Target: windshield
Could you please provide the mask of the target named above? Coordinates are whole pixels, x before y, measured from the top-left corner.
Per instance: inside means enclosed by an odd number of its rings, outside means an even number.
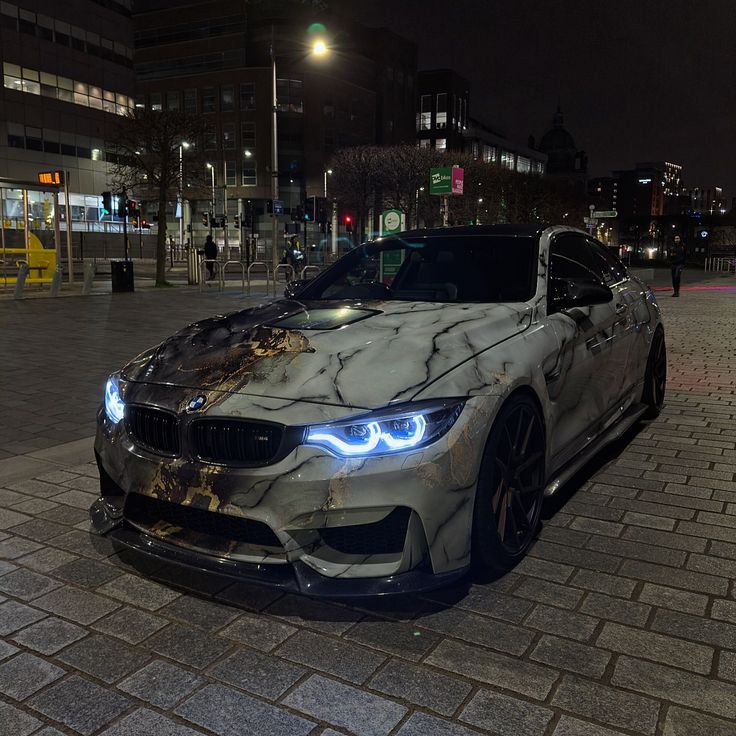
[[[392,238],[362,245],[350,252],[298,293],[299,299],[312,300],[367,299],[441,302],[522,302],[533,298],[536,282],[536,268],[537,238],[527,237],[462,235],[404,239]]]

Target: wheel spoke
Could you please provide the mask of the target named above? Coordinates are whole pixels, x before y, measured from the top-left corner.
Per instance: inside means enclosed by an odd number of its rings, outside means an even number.
[[[522,444],[520,450],[520,454],[523,455],[526,453],[530,438],[531,438],[533,429],[535,428],[535,418],[532,416],[527,427]]]
[[[513,450],[515,453],[518,452],[519,441],[520,441],[523,422],[524,416],[524,412],[521,408],[518,413],[519,413],[519,419],[518,424],[516,430],[515,437],[513,445]]]
[[[518,537],[519,531],[517,526],[516,519],[513,509],[511,508],[511,504],[514,494],[509,494],[509,503],[506,515],[510,529],[510,536],[515,548],[519,548],[519,541]]]
[[[514,470],[517,478],[531,466],[538,462],[542,457],[543,453],[539,451],[529,456],[519,465]]]
[[[497,529],[500,540],[505,540],[506,525],[507,521],[507,512],[508,508],[507,501],[507,493],[503,498],[502,503],[499,504]]]
[[[519,523],[518,525],[522,531],[528,530],[529,524],[528,511],[525,509],[519,494],[515,494],[511,501],[516,510],[515,517]]]
[[[504,487],[506,484],[505,478],[502,477],[497,487],[492,500],[492,504],[494,513],[498,513],[499,508],[501,499],[505,498]],[[506,493],[508,490],[506,488]]]

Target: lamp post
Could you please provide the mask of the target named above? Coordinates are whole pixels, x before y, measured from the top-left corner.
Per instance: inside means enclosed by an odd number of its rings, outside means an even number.
[[[328,196],[328,175],[329,175],[333,174],[332,169],[328,169],[324,171],[324,198],[326,199]]]
[[[276,64],[273,35],[269,49],[271,62],[272,90],[272,128],[271,132],[272,142],[271,179],[272,210],[275,209],[275,202],[279,197],[278,170],[277,108],[278,104],[277,95],[277,85]],[[272,261],[274,273],[279,261],[277,245],[278,237],[278,217],[275,211],[272,211]],[[316,39],[311,46],[311,53],[317,57],[322,57],[328,54],[329,50],[327,43],[321,39]]]
[[[191,145],[187,142],[181,142],[179,149],[179,169],[178,194],[179,216],[179,229],[180,241],[179,245],[182,249],[184,245],[184,214],[183,191],[183,153],[184,149],[188,149]]]
[[[210,171],[211,175],[211,210],[209,220],[209,232],[212,236],[213,226],[213,219],[214,215],[216,198],[215,191],[215,172],[214,165],[208,162],[206,165]]]

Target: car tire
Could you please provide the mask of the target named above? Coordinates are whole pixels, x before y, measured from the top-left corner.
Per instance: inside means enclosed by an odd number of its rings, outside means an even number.
[[[664,331],[661,326],[658,326],[653,336],[645,371],[644,386],[642,397],[642,402],[647,408],[643,415],[644,419],[654,419],[660,414],[664,401],[666,388],[667,370],[667,357]]]
[[[472,559],[474,568],[481,573],[500,573],[508,571],[524,557],[535,536],[539,523],[544,493],[546,444],[544,425],[535,401],[527,394],[516,394],[504,404],[492,427],[485,449],[477,484],[472,531]]]

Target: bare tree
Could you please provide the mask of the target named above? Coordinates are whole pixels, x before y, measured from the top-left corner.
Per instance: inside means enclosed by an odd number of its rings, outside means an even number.
[[[190,183],[201,184],[200,177],[204,169],[204,161],[199,161],[204,131],[202,124],[197,117],[177,111],[136,109],[134,113],[121,119],[118,127],[116,140],[118,161],[111,169],[111,183],[117,192],[124,191],[157,201],[158,223],[156,253],[156,286],[166,285],[166,216],[167,202],[176,199],[179,186],[179,149],[184,141],[194,145],[187,149],[187,170],[197,172],[194,177],[188,176]]]
[[[366,228],[369,210],[376,192],[380,185],[380,179],[387,166],[387,152],[391,149],[374,146],[356,146],[339,150],[332,159],[331,167],[334,171],[331,181],[332,192],[344,208],[354,210],[356,222],[356,235],[359,241],[363,239]]]

